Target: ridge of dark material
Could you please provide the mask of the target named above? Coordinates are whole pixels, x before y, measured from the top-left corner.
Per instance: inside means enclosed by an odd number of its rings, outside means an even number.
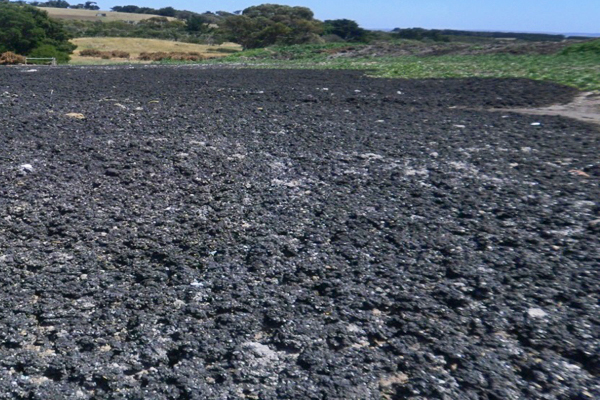
[[[0,399],[583,399],[599,397],[600,192],[597,127],[560,117],[516,115],[463,109],[489,107],[538,107],[571,100],[577,92],[561,85],[514,79],[395,80],[371,79],[352,71],[206,69],[189,67],[69,68],[0,68]]]

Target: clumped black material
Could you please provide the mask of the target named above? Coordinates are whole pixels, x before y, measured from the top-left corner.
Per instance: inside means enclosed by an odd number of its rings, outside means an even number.
[[[371,80],[358,72],[209,69],[185,67],[58,68],[33,70],[14,68],[0,70],[0,398],[30,399],[590,399],[599,397],[599,192],[598,128],[566,119],[464,110],[468,108],[541,106],[572,99],[574,89],[526,80]]]

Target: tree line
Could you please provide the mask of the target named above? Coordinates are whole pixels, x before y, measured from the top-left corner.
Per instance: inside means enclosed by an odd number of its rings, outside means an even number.
[[[32,6],[39,7],[61,8],[78,9],[95,10],[99,10],[100,8],[97,4],[97,2],[89,1],[82,3],[72,5],[66,1],[62,0],[51,0],[44,2],[34,1],[30,1],[28,4]],[[14,3],[27,3],[24,1],[18,1]]]
[[[287,45],[332,42],[367,42],[374,39],[381,40],[407,39],[433,41],[452,41],[470,37],[492,38],[509,37],[525,40],[564,40],[563,35],[552,35],[493,32],[478,32],[413,28],[405,29],[397,28],[390,32],[371,31],[361,28],[357,22],[346,19],[319,21],[308,7],[264,4],[233,12],[222,11],[199,13],[167,7],[159,9],[134,6],[114,6],[112,11],[159,15],[139,22],[115,21],[108,22],[75,20],[56,21],[49,18],[42,7],[98,9],[95,1],[71,5],[65,0],[55,0],[43,2],[33,2],[0,0],[0,52],[11,51],[25,55],[56,57],[60,60],[67,60],[75,47],[67,41],[73,37],[135,37],[163,39],[196,43],[218,44],[227,41],[238,43],[245,49],[253,49],[276,45]]]
[[[133,6],[114,6],[111,11],[159,15],[133,24],[122,21],[101,22],[97,21],[69,20],[63,21],[66,29],[75,37],[138,37],[164,39],[196,43],[218,44],[227,41],[238,43],[245,49],[261,48],[272,45],[285,45],[311,43],[321,43],[329,41],[366,42],[372,36],[372,32],[363,29],[355,21],[344,19],[322,21],[315,19],[312,11],[305,7],[295,7],[272,4],[265,4],[230,13],[225,11],[198,13],[182,10],[176,10],[170,7],[163,9]],[[169,15],[176,19],[166,19]]]
[[[217,44],[226,41],[238,43],[245,49],[261,48],[272,45],[286,45],[312,43],[322,43],[328,41],[366,42],[373,36],[371,32],[360,27],[354,20],[342,19],[321,21],[315,18],[313,12],[307,7],[291,6],[272,4],[264,4],[232,12],[223,11],[199,13],[168,7],[157,9],[132,5],[113,7],[111,11],[158,15],[134,24],[123,21],[113,21],[107,22],[75,20],[66,20],[60,21],[65,32],[72,37],[138,37],[164,39],[197,43]],[[28,3],[24,1],[13,2],[1,1],[25,9],[30,6],[42,7],[97,9],[96,2],[89,2],[73,5],[63,0],[54,0],[43,2],[34,1]]]
[[[567,38],[563,35],[557,34],[519,33],[511,32],[493,32],[471,31],[442,29],[444,30],[436,29],[410,28],[401,29],[396,27],[392,32],[395,37],[403,39],[442,41],[451,41],[458,38],[476,38],[499,39],[508,38],[529,41],[561,41]]]

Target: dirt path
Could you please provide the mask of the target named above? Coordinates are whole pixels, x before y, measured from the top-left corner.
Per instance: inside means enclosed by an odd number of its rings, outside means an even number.
[[[558,104],[547,107],[535,108],[509,108],[491,109],[491,111],[505,112],[508,111],[524,114],[537,115],[553,115],[566,117],[595,124],[600,125],[600,92],[586,92],[580,94],[571,102],[567,104]]]

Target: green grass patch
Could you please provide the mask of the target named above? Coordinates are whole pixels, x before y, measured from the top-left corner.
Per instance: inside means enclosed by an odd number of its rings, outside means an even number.
[[[573,50],[554,55],[511,55],[507,54],[485,55],[448,55],[423,57],[411,56],[353,58],[333,55],[339,51],[359,49],[362,45],[350,45],[346,43],[276,47],[239,52],[223,58],[203,62],[212,64],[227,63],[242,63],[246,66],[257,68],[342,69],[369,70],[368,75],[379,77],[415,79],[432,78],[464,78],[473,77],[496,78],[524,78],[559,83],[575,87],[581,90],[600,90],[600,54],[589,50],[589,47],[595,48],[597,40],[580,44],[585,46],[584,51],[580,51],[578,45],[573,46]]]
[[[596,40],[589,41],[582,43],[578,43],[567,47],[560,53],[563,55],[580,54],[589,55],[594,56],[592,55],[600,56],[600,39]]]
[[[600,90],[600,56],[573,54],[571,55],[488,55],[466,56],[444,56],[424,58],[414,57],[398,57],[380,62],[370,66],[375,70],[375,75],[383,77],[420,78],[454,78],[477,77],[500,78],[525,78],[545,81],[549,81],[576,87],[582,90]]]
[[[313,44],[303,45],[281,46],[273,46],[268,48],[262,49],[247,50],[233,54],[221,60],[224,61],[237,61],[250,59],[255,60],[263,60],[310,61],[323,61],[328,59],[331,54],[358,49],[365,46],[364,44],[334,43],[328,44]]]

